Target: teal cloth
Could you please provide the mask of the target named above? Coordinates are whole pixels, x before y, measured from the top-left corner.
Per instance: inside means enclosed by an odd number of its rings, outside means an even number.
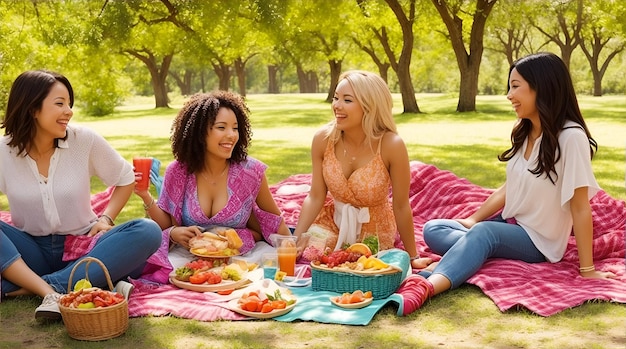
[[[358,309],[349,309],[341,308],[331,303],[330,297],[338,296],[340,293],[325,291],[313,291],[311,286],[299,288],[296,287],[290,288],[293,294],[297,299],[297,304],[291,312],[274,318],[275,320],[285,322],[290,322],[298,320],[350,325],[368,325],[379,310],[388,303],[395,302],[398,307],[397,315],[402,317],[403,311],[403,299],[402,295],[395,293],[386,298],[374,300],[371,304],[366,307]],[[408,254],[405,251],[397,249],[383,251],[379,254],[379,258],[389,264],[400,267],[403,271],[403,279],[410,273],[410,262]]]

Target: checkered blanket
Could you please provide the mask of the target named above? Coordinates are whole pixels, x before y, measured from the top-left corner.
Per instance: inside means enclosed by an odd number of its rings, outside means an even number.
[[[495,259],[489,261],[467,282],[477,286],[492,299],[502,312],[514,308],[525,308],[541,316],[549,316],[568,308],[578,306],[588,301],[599,300],[626,303],[625,239],[626,219],[625,202],[613,199],[602,190],[590,201],[593,213],[595,266],[599,269],[616,273],[617,280],[594,280],[581,278],[578,273],[578,258],[574,236],[571,237],[564,257],[560,262],[530,264],[518,261]],[[480,187],[447,171],[440,170],[434,166],[414,161],[411,165],[410,202],[412,207],[416,241],[421,254],[436,260],[440,257],[432,253],[424,243],[422,233],[423,226],[428,220],[436,218],[454,218],[467,216],[474,212],[490,194],[492,190]],[[197,293],[178,289],[171,285],[154,285],[135,282],[137,287],[128,306],[132,316],[169,314],[180,317],[207,321],[216,320],[240,320],[246,318],[224,308],[222,299],[212,294]],[[287,224],[295,227],[302,203],[307,194],[311,178],[309,174],[296,174],[270,188]],[[77,239],[66,244],[66,258],[74,257],[72,253],[85,253],[95,241]],[[102,211],[110,197],[110,190],[92,196],[92,204],[97,213]],[[0,219],[10,222],[10,213],[0,211]],[[398,294],[406,299],[410,299],[411,294]],[[398,238],[395,246],[403,247]]]
[[[523,307],[539,315],[548,316],[592,300],[600,300],[626,303],[625,242],[626,210],[624,201],[615,200],[601,190],[591,201],[594,230],[594,255],[596,268],[614,273],[619,277],[614,280],[595,280],[582,278],[578,272],[578,257],[574,235],[570,237],[566,252],[561,262],[529,264],[519,261],[496,259],[490,260],[466,282],[477,286],[494,301],[501,311],[519,307]],[[411,165],[410,201],[412,208],[416,242],[421,255],[439,259],[424,243],[422,231],[424,225],[429,219],[466,217],[478,209],[492,191],[474,184],[449,172],[414,160]],[[288,178],[271,189],[288,225],[296,225],[302,203],[307,193],[297,189],[310,182],[310,174],[299,174]],[[397,239],[396,246],[401,248],[401,242]]]

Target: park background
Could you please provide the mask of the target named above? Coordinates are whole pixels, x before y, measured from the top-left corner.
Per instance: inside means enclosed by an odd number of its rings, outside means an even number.
[[[374,71],[386,78],[394,95],[394,112],[401,136],[405,139],[411,159],[431,163],[485,187],[497,187],[504,178],[504,166],[494,157],[508,146],[508,138],[515,116],[505,96],[510,62],[530,52],[551,51],[564,58],[570,67],[583,112],[601,149],[594,161],[594,170],[603,189],[624,201],[624,159],[626,140],[626,58],[624,51],[626,32],[626,4],[622,1],[522,1],[330,0],[116,1],[104,0],[48,1],[0,0],[0,104],[3,111],[11,81],[24,70],[46,68],[68,75],[76,91],[75,123],[87,125],[105,136],[129,161],[135,154],[156,156],[166,164],[172,160],[168,137],[172,119],[190,94],[222,88],[246,95],[252,112],[253,141],[250,154],[269,164],[268,178],[271,185],[293,174],[310,172],[309,144],[314,131],[332,117],[329,100],[340,71],[359,69]],[[624,330],[625,306],[596,301],[544,319],[520,308],[502,314],[478,288],[467,285],[432,300],[426,307],[408,317],[398,318],[393,307],[384,308],[366,328],[309,323],[243,322],[204,323],[167,317],[132,319],[127,334],[104,344],[69,340],[61,324],[44,326],[36,323],[32,314],[40,299],[27,297],[0,303],[0,348],[96,348],[113,345],[119,348],[244,348],[259,347],[358,348],[388,346],[402,348],[623,348],[626,344]],[[118,219],[122,221],[143,215],[140,199],[133,197]],[[94,180],[94,191],[105,190],[103,185]],[[0,209],[7,210],[6,198],[1,197]]]

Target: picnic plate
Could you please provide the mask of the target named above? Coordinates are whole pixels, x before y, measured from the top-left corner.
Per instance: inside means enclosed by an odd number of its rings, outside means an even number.
[[[247,278],[243,278],[238,281],[228,280],[224,280],[217,284],[210,284],[206,283],[202,284],[195,284],[188,282],[179,280],[175,278],[175,272],[170,275],[170,282],[176,286],[180,288],[189,290],[197,292],[212,292],[228,290],[241,288],[247,285],[252,282]]]
[[[338,302],[339,297],[341,296],[332,296],[334,297],[330,297],[330,301],[335,305],[343,308],[352,309],[357,309],[365,307],[372,303],[373,299],[374,298],[365,298],[363,301],[355,303],[351,303],[343,304]]]
[[[311,277],[305,278],[300,278],[287,276],[285,277],[284,277],[282,281],[277,281],[278,283],[288,287],[303,287],[310,286],[312,282],[312,278]]]
[[[296,306],[297,302],[287,306],[283,309],[275,309],[270,312],[266,313],[258,312],[253,312],[244,310],[240,307],[238,303],[239,299],[233,299],[227,303],[229,309],[243,315],[256,318],[262,319],[266,319],[276,317],[288,313]]]

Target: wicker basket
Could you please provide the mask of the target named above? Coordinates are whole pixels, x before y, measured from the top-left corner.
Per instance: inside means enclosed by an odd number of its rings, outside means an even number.
[[[66,307],[60,304],[59,305],[63,320],[69,336],[77,340],[96,341],[110,339],[121,335],[128,329],[128,304],[125,299],[114,306],[88,309],[81,309]],[[69,278],[68,287],[71,287],[74,273],[77,267],[82,263],[86,263],[85,270],[87,281],[88,279],[88,271],[89,265],[93,262],[97,263],[101,267],[105,274],[109,288],[112,292],[113,288],[111,279],[107,269],[103,263],[96,258],[86,257],[77,263],[73,268]]]
[[[315,265],[311,262],[312,282],[312,289],[315,291],[329,291],[341,293],[352,292],[356,290],[371,291],[374,299],[386,298],[395,292],[398,288],[402,280],[402,271],[395,268],[387,272],[374,274],[374,273],[365,274],[354,272],[337,271]]]

